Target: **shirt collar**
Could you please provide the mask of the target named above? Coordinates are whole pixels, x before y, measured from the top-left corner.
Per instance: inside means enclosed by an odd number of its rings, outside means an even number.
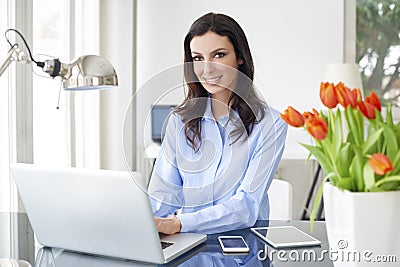
[[[211,105],[211,96],[209,95],[207,99],[205,111],[203,116],[203,120],[214,121],[215,121],[214,114],[213,116]],[[230,114],[225,116],[220,117],[220,121],[221,120],[226,122],[229,118],[231,116],[233,116],[235,118],[239,117],[239,114],[235,111],[233,111],[231,110]]]
[[[212,111],[211,104],[211,97],[210,95],[207,99],[205,111],[203,117],[204,120],[215,121]]]

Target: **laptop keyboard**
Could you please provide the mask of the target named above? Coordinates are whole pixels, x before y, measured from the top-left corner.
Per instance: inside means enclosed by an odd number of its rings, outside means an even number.
[[[164,249],[174,244],[174,243],[171,242],[161,241],[162,249]]]

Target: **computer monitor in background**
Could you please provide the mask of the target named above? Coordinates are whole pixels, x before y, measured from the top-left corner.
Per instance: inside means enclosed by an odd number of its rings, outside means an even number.
[[[153,141],[157,143],[161,143],[164,137],[167,124],[170,114],[173,108],[175,108],[175,105],[153,105],[151,108],[151,137]]]

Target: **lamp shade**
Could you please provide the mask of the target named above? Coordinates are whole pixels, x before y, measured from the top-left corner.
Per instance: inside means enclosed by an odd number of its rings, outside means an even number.
[[[65,90],[89,90],[104,89],[113,87],[118,86],[118,80],[117,75],[112,65],[104,58],[100,56],[92,55],[86,55],[80,57],[68,65],[68,70],[66,74],[62,75],[63,81],[63,86]]]
[[[352,88],[357,88],[362,91],[363,89],[360,72],[359,73],[358,64],[352,63],[333,63],[327,65],[326,70],[325,77],[325,81],[333,83],[343,82],[347,87]]]

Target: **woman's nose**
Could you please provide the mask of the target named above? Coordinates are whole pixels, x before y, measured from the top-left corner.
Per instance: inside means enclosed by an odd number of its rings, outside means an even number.
[[[209,74],[213,72],[215,68],[215,63],[211,62],[213,61],[206,60],[202,63],[204,63],[203,69],[203,73],[205,74]]]

